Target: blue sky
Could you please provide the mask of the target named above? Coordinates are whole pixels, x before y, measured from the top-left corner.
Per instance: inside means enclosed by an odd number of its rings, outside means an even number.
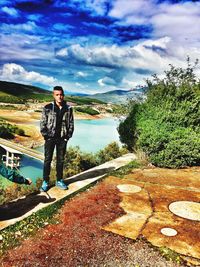
[[[145,80],[155,73],[161,76],[170,64],[181,67],[185,67],[187,55],[191,60],[200,59],[200,1],[128,0],[87,0],[83,1],[75,0],[62,1],[58,0],[29,1],[19,0],[0,0],[0,80],[3,80],[35,85],[48,89],[55,85],[61,85],[67,91],[92,93],[103,92],[118,89],[128,89],[145,84]],[[200,75],[200,70],[197,68],[197,75]]]

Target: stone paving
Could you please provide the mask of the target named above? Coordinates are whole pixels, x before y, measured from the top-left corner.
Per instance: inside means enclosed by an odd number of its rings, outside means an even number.
[[[23,198],[18,199],[0,207],[0,230],[1,230],[25,218],[47,206],[52,204],[60,200],[78,192],[93,183],[100,179],[109,172],[117,169],[127,164],[136,158],[135,154],[130,153],[118,158],[88,170],[65,180],[69,186],[69,190],[62,190],[54,186],[46,193],[43,192],[38,194],[33,194]]]
[[[200,266],[200,181],[200,168],[196,168],[179,170],[159,169],[160,168],[151,169],[134,169],[131,174],[127,175],[123,180],[116,177],[109,177],[109,182],[115,184],[122,199],[120,205],[126,214],[107,225],[102,229],[122,235],[129,238],[136,239],[140,236],[144,237],[152,244],[159,247],[167,247],[181,254],[184,259],[196,265]]]

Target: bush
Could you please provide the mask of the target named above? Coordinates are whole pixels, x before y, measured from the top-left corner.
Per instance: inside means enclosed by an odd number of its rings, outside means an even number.
[[[191,66],[188,58],[188,65],[186,69],[178,68],[170,66],[170,70],[165,72],[166,77],[160,80],[155,74],[152,81],[147,81],[148,86],[146,96],[146,101],[132,104],[132,108],[124,121],[120,123],[119,129],[120,139],[130,150],[141,149],[145,152],[153,164],[157,166],[174,168],[175,167],[193,166],[200,165],[200,83],[196,78],[194,72],[195,65]]]
[[[69,147],[69,148],[65,156],[64,165],[64,175],[65,177],[69,177],[76,174],[93,167],[97,165],[97,163],[95,157],[92,153],[88,153],[82,152],[78,146],[76,147]]]
[[[65,156],[64,163],[64,177],[69,177],[73,175],[77,174],[86,170],[104,163],[107,161],[111,160],[120,156],[128,152],[125,148],[120,148],[118,144],[115,142],[113,142],[95,154],[91,153],[88,153],[81,151],[79,147],[69,147],[69,148]],[[55,170],[53,170],[53,175],[55,172]]]
[[[0,123],[0,137],[2,138],[6,138],[10,139],[14,138],[14,134],[17,134],[23,136],[25,135],[25,133],[23,129],[19,128],[15,125],[12,125],[8,123],[4,123],[6,122],[3,120],[1,120]]]
[[[128,150],[133,151],[135,147],[137,139],[137,132],[136,125],[137,117],[136,115],[139,108],[139,104],[135,102],[132,107],[130,113],[125,119],[124,121],[121,121],[118,127],[119,137],[120,135],[120,141],[126,145],[128,149]]]
[[[90,115],[96,115],[100,114],[98,111],[90,107],[76,107],[75,110],[79,112],[86,113]]]
[[[106,162],[116,158],[119,157],[127,152],[128,151],[124,149],[119,147],[119,145],[115,142],[111,142],[113,143],[108,144],[104,149],[97,152],[96,156],[98,164],[102,164]]]

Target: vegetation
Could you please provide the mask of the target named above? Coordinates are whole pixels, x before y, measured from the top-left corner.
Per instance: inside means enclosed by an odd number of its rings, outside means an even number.
[[[9,182],[11,181],[6,180],[6,187],[4,184],[3,179],[1,175],[0,178],[0,205],[1,205],[8,202],[18,198],[24,196],[30,195],[31,193],[39,191],[39,188],[41,183],[41,179],[38,179],[36,185],[33,185],[33,184],[29,186],[25,185],[20,185],[15,183]]]
[[[118,144],[116,142],[112,142],[103,149],[98,152],[94,154],[81,151],[79,147],[69,147],[69,148],[65,157],[64,166],[64,176],[67,177],[74,175],[86,170],[104,163],[107,161],[111,160],[120,156],[126,153],[127,151],[126,149],[122,148],[120,148]]]
[[[147,86],[146,99],[142,102],[138,102],[132,101],[128,116],[121,122],[118,129],[120,136],[120,140],[126,145],[129,150],[133,150],[142,149],[146,154],[155,166],[174,168],[179,167],[200,165],[200,83],[195,76],[194,72],[197,62],[192,67],[188,58],[187,63],[187,68],[176,68],[170,64],[170,70],[165,72],[165,78],[159,79],[155,74],[152,80],[147,80]]]
[[[81,112],[82,113],[86,113],[90,115],[96,115],[101,114],[99,112],[91,107],[75,107],[75,111]]]
[[[25,133],[23,129],[19,128],[15,125],[11,125],[11,124],[5,122],[4,120],[0,119],[0,137],[3,138],[11,139],[14,138],[14,134],[17,134],[23,136],[25,135]]]

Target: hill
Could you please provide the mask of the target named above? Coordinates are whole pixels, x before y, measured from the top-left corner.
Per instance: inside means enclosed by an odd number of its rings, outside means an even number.
[[[4,81],[0,81],[0,102],[7,103],[17,103],[22,104],[28,102],[45,102],[52,101],[52,92],[35,86],[27,85],[11,82]],[[95,103],[102,104],[104,103],[100,100],[86,97],[82,96],[70,96],[68,95],[64,98],[68,101],[73,102],[79,105],[81,105],[85,104],[89,105]]]
[[[120,104],[124,103],[129,99],[135,99],[139,97],[143,97],[144,93],[144,88],[136,88],[138,89],[124,90],[115,90],[103,93],[98,93],[87,97],[92,97],[94,98],[108,103],[109,102],[117,104],[121,103]]]

